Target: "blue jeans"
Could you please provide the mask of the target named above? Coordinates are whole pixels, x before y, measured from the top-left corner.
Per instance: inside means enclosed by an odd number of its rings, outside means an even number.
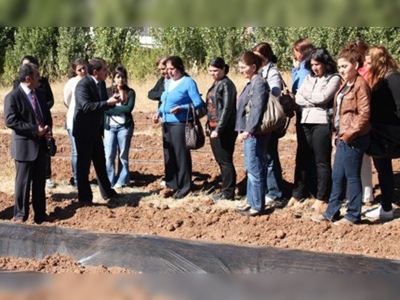
[[[274,200],[278,199],[282,197],[282,170],[279,158],[278,149],[278,142],[279,140],[277,134],[274,132],[272,132],[268,141],[267,149],[266,162],[266,196]]]
[[[114,126],[110,126],[110,130],[104,130],[104,146],[105,150],[106,162],[107,175],[112,187],[116,184],[122,185],[122,186],[130,184],[129,161],[129,151],[134,129],[131,127],[126,127],[119,125]],[[115,172],[115,161],[117,150],[119,151],[119,157],[118,170],[119,171]]]
[[[355,139],[351,146],[340,140],[337,141],[337,145],[332,174],[332,180],[333,182],[331,195],[329,201],[328,207],[324,215],[327,219],[332,220],[337,219],[340,214],[340,209],[345,197],[346,191],[346,179],[349,192],[349,201],[347,210],[344,218],[354,223],[360,222],[361,217],[362,197],[361,168],[364,154],[369,144],[369,135],[364,135]]]
[[[77,186],[77,153],[75,139],[73,135],[72,134],[72,129],[67,129],[69,136],[71,144],[72,151],[71,158],[71,162],[73,174],[73,177],[75,186]]]
[[[247,174],[247,203],[251,205],[252,209],[260,211],[264,210],[265,202],[265,182],[266,184],[265,174],[266,150],[269,135],[265,135],[255,136],[250,135],[247,139],[244,140],[244,156],[245,166]]]

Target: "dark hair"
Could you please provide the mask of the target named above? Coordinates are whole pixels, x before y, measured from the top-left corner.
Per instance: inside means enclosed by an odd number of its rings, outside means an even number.
[[[357,62],[358,62],[360,68],[361,67],[363,66],[363,57],[359,51],[353,47],[344,47],[341,51],[337,56],[337,60],[341,58],[344,59],[348,60],[349,62],[353,64]]]
[[[123,89],[127,89],[128,87],[127,82],[128,78],[127,71],[125,67],[119,65],[119,66],[116,67],[112,74],[112,78],[114,81],[115,76],[118,75],[119,75],[125,79],[125,83],[123,87]]]
[[[169,57],[170,56],[163,56],[159,58],[156,62],[156,67],[160,64],[161,64],[165,65],[166,61]]]
[[[229,65],[226,64],[223,58],[219,57],[213,57],[215,58],[211,59],[208,65],[208,66],[212,66],[222,70],[224,70],[225,75],[227,75],[229,72]]]
[[[165,60],[165,64],[167,64],[167,62],[171,63],[172,66],[178,70],[183,74],[185,74],[185,70],[184,66],[183,61],[179,56],[170,56]]]
[[[256,72],[259,70],[262,65],[262,61],[260,57],[252,52],[253,51],[246,51],[239,57],[239,61],[247,65],[247,66],[256,65]]]
[[[251,50],[254,52],[258,52],[262,57],[262,59],[265,59],[269,61],[267,62],[277,63],[278,60],[273,51],[270,45],[266,42],[263,42],[258,44]]]
[[[90,75],[93,75],[93,71],[95,70],[100,71],[102,67],[103,64],[106,64],[106,61],[103,59],[98,57],[94,57],[89,60],[88,69]]]
[[[297,40],[294,44],[292,48],[292,54],[294,55],[295,50],[300,53],[301,57],[301,62],[308,58],[309,55],[314,48],[313,44],[310,41],[310,40],[306,38],[302,38],[302,39]]]
[[[21,65],[18,74],[18,80],[21,82],[25,82],[27,76],[32,77],[34,72],[34,69],[38,70],[38,66],[37,65],[32,63],[27,63],[29,64],[25,64]]]
[[[87,63],[83,58],[77,57],[79,58],[75,58],[70,64],[70,68],[68,76],[68,78],[71,78],[77,76],[76,69],[76,68],[78,65],[82,65],[87,67]]]
[[[22,64],[24,60],[28,60],[30,64],[31,63],[35,65],[39,68],[39,64],[38,59],[33,56],[29,55],[25,55],[21,60],[21,64]]]
[[[309,70],[310,70],[310,75],[314,77],[316,75],[312,72],[311,61],[312,60],[314,60],[325,65],[324,74],[325,75],[326,74],[330,75],[338,72],[337,71],[336,63],[329,53],[325,48],[316,48],[311,52],[309,56],[305,62],[305,68]]]

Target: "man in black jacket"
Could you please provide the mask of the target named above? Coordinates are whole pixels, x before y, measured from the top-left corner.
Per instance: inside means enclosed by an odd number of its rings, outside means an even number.
[[[160,102],[161,96],[165,89],[165,81],[169,79],[169,75],[166,69],[166,67],[165,63],[168,57],[169,56],[162,56],[156,63],[156,65],[159,70],[161,74],[161,76],[158,80],[156,84],[148,93],[148,97],[150,100],[159,101],[158,106],[160,106]]]
[[[15,161],[16,170],[15,191],[14,221],[19,223],[27,220],[29,213],[29,200],[30,190],[32,186],[32,202],[34,214],[34,222],[41,223],[45,221],[55,221],[46,214],[45,183],[46,171],[46,138],[51,137],[52,120],[51,113],[44,99],[44,95],[38,90],[40,75],[36,65],[28,63],[21,66],[18,77],[20,84],[5,97],[4,106],[4,115],[5,125],[12,129],[11,154]]]
[[[82,203],[87,204],[93,203],[93,196],[89,181],[90,164],[92,160],[96,172],[98,183],[102,197],[107,201],[117,195],[116,191],[112,188],[107,176],[104,147],[103,143],[104,123],[104,112],[121,101],[117,93],[108,99],[106,87],[104,82],[107,76],[108,68],[106,62],[100,58],[94,58],[89,61],[89,73],[90,75],[80,80],[76,87],[75,92],[76,103],[73,127],[73,135],[75,138],[77,153],[78,200]],[[103,203],[101,200],[95,199],[97,203]]]

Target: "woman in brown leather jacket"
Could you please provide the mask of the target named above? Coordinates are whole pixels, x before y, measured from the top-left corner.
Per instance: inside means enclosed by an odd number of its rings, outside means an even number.
[[[229,71],[229,67],[222,58],[216,57],[211,60],[209,64],[209,72],[214,81],[207,93],[208,118],[207,123],[212,151],[221,171],[222,183],[221,193],[211,195],[214,201],[230,199],[234,199],[236,183],[236,172],[233,163],[233,156],[237,132],[235,131],[236,111],[236,98],[237,94],[235,85],[227,76]]]
[[[344,80],[343,84],[335,96],[333,123],[336,130],[335,140],[336,150],[333,167],[332,176],[333,185],[327,209],[322,215],[313,216],[312,219],[318,222],[324,220],[333,221],[335,225],[352,224],[358,223],[361,219],[362,195],[361,174],[360,176],[363,156],[369,144],[369,140],[370,122],[369,124],[371,91],[367,83],[363,77],[358,74],[358,70],[363,64],[363,59],[360,53],[353,49],[344,49],[338,56],[338,65],[339,71]],[[345,197],[346,187],[346,181],[349,188],[349,201],[346,213],[343,219],[338,220],[340,216],[340,209]]]

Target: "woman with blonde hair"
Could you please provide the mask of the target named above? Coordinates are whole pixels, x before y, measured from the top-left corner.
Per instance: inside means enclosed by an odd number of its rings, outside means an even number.
[[[372,89],[371,104],[371,114],[370,121],[373,128],[375,124],[390,126],[398,126],[400,132],[400,75],[398,65],[385,47],[381,45],[370,48],[366,54],[366,61],[369,66],[369,80]],[[365,216],[369,218],[375,218],[383,220],[390,220],[394,218],[392,205],[394,190],[394,180],[392,162],[391,158],[375,158],[374,156],[373,161],[378,174],[378,178],[381,191],[381,205],[373,210],[366,212]]]

